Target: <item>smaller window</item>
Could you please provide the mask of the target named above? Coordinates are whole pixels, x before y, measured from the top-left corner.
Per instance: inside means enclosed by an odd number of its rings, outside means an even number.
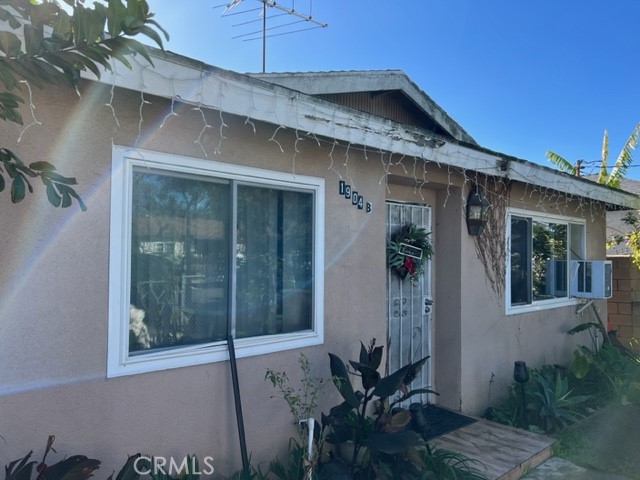
[[[569,302],[568,260],[584,259],[585,245],[585,225],[562,217],[540,215],[527,212],[511,211],[508,215],[508,227],[507,240],[508,244],[507,269],[508,288],[507,295],[507,313],[514,313],[533,307],[550,307]]]

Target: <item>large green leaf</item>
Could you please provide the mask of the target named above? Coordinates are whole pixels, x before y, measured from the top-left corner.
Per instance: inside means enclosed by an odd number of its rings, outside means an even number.
[[[601,329],[601,328],[600,324],[593,322],[586,322],[579,324],[574,327],[568,331],[567,330],[567,334],[572,335],[588,330],[592,328],[599,330]]]
[[[94,9],[85,9],[82,21],[83,25],[82,26],[85,38],[85,44],[91,44],[98,43],[101,39],[105,27],[107,10],[105,6],[98,3],[94,4]]]
[[[17,203],[21,202],[24,198],[26,193],[26,183],[24,179],[21,175],[17,175],[12,179],[11,190],[11,199],[12,203]]]
[[[127,10],[120,0],[111,0],[106,8],[108,9],[107,16],[107,30],[110,36],[115,37],[122,33],[124,19],[127,14]]]
[[[19,78],[23,79],[30,83],[30,85],[39,88],[43,88],[44,86],[42,79],[34,68],[31,62],[25,62],[15,59],[8,59],[5,64]]]
[[[44,37],[42,28],[37,28],[28,24],[24,26],[25,49],[28,56],[32,57],[39,53],[42,48],[42,44]]]
[[[49,201],[54,207],[58,207],[61,205],[62,199],[54,185],[54,184],[49,181],[45,182],[46,188],[46,193]]]
[[[51,26],[53,27],[52,38],[62,42],[70,43],[73,39],[72,24],[72,19],[64,10],[60,10],[58,14],[52,21]]]
[[[380,379],[380,373],[375,369],[366,364],[350,361],[350,363],[354,369],[360,373],[363,387],[366,390],[368,390],[375,387]]]
[[[360,403],[354,391],[345,365],[339,357],[329,352],[330,362],[330,370],[335,384],[345,401],[354,408],[358,407]]]
[[[124,466],[120,470],[116,476],[116,480],[136,480],[141,476],[137,472],[134,464],[138,461],[138,463],[145,462],[147,463],[142,465],[138,466],[138,471],[150,471],[148,459],[141,459],[139,462],[138,459],[142,456],[139,453],[135,455],[129,456]]]
[[[399,390],[410,367],[410,365],[406,365],[392,374],[381,379],[376,386],[373,392],[373,395],[383,398],[389,397]]]
[[[85,480],[92,476],[94,470],[99,469],[100,461],[81,455],[74,455],[63,460],[55,464],[48,466],[39,476],[39,480]]]
[[[548,160],[552,163],[561,171],[566,173],[575,174],[575,169],[574,165],[561,156],[553,152],[548,150],[545,154]]]
[[[11,32],[5,31],[0,31],[0,51],[4,53],[8,57],[16,57],[20,55],[21,51],[22,43],[17,35]]]
[[[409,386],[417,376],[423,366],[430,357],[428,356],[423,358],[411,364],[410,364],[404,379],[403,382],[405,385]]]
[[[22,124],[22,120],[19,110],[18,112],[19,104],[23,102],[22,98],[12,93],[8,92],[0,92],[0,118],[5,118],[5,119],[14,121],[17,123]]]
[[[14,75],[12,71],[9,66],[9,61],[4,59],[0,58],[0,80],[7,90],[12,90],[16,88],[18,84]]]
[[[632,154],[637,145],[640,135],[640,121],[632,131],[622,148],[620,153],[613,167],[609,176],[607,185],[618,188],[620,185],[619,180],[624,177],[628,168],[633,163],[633,158]]]
[[[33,468],[36,462],[34,461],[29,461],[33,451],[30,451],[26,456],[20,459],[10,462],[5,468],[5,480],[31,480],[31,476]]]

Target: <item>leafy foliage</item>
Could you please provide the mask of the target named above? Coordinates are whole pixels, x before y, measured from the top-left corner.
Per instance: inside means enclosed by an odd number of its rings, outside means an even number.
[[[522,404],[520,397],[520,385],[513,383],[510,388],[508,398],[500,404],[487,410],[486,416],[492,420],[513,426],[521,426],[532,431],[552,433],[565,428],[606,405],[640,405],[640,358],[627,349],[610,340],[592,350],[582,345],[574,351],[573,359],[567,367],[556,365],[544,365],[538,369],[530,369],[530,381],[524,384],[525,407],[524,422],[521,422]],[[587,330],[601,330],[601,323],[584,323],[575,327],[570,333]]]
[[[31,480],[33,473],[33,467],[36,466],[37,476],[38,480],[85,480],[92,476],[93,472],[99,468],[100,461],[80,455],[73,455],[50,465],[45,463],[50,452],[55,452],[53,445],[55,438],[54,436],[49,436],[44,454],[41,463],[31,459],[33,452],[32,450],[22,458],[11,462],[5,467],[5,480]]]
[[[582,418],[587,411],[586,402],[590,399],[588,394],[576,394],[569,384],[569,380],[563,368],[557,366],[545,365],[538,369],[529,369],[529,381],[522,385],[514,383],[511,387],[508,399],[500,405],[489,409],[486,416],[491,420],[513,426],[522,427],[534,432],[544,432],[551,433]],[[521,398],[521,388],[524,389],[524,402]]]
[[[333,452],[322,468],[333,469],[358,479],[377,478],[411,478],[423,466],[417,451],[426,444],[420,435],[408,427],[411,421],[411,415],[407,409],[399,408],[399,404],[419,393],[436,393],[428,389],[409,389],[410,385],[429,357],[408,364],[384,378],[378,371],[383,357],[383,347],[375,345],[375,339],[366,347],[361,343],[359,358],[348,362],[351,369],[336,355],[329,353],[331,373],[343,402],[331,408],[329,414],[322,416],[322,429],[327,431],[325,442],[333,446]],[[360,377],[361,389],[353,386],[350,376]]]
[[[640,359],[631,356],[610,343],[606,343],[595,352],[585,347],[581,347],[574,352],[574,357],[569,367],[570,372],[576,380],[576,390],[591,392],[595,408],[608,403],[623,404],[640,404]]]
[[[4,23],[0,35],[0,89],[0,119],[20,124],[24,123],[19,108],[24,102],[21,93],[25,85],[41,88],[51,84],[66,84],[74,87],[78,85],[82,72],[90,72],[99,79],[103,70],[112,71],[111,59],[131,69],[129,57],[139,54],[149,62],[153,63],[144,45],[132,37],[140,35],[148,38],[163,48],[161,33],[168,39],[168,35],[153,18],[145,0],[109,0],[86,7],[83,0],[63,0],[72,10],[71,14],[52,0],[33,1],[29,0],[0,0],[0,22]],[[84,211],[85,207],[71,185],[76,184],[75,179],[59,175],[50,163],[37,162],[26,165],[10,150],[3,148],[0,152],[0,191],[4,190],[7,176],[11,182],[11,202],[18,203],[24,199],[26,191],[33,192],[32,187],[27,178],[40,177],[45,185],[49,202],[56,207],[69,207],[74,197]]]
[[[640,137],[640,121],[632,131],[630,135],[624,144],[610,172],[608,170],[607,159],[608,161],[608,134],[606,128],[603,137],[601,155],[601,162],[597,182],[600,184],[615,188],[620,188],[620,181],[624,176],[633,159],[632,155]],[[580,175],[579,165],[575,166],[563,157],[551,151],[546,151],[546,158],[560,170],[575,175]]]
[[[53,165],[44,161],[34,162],[28,165],[21,161],[15,153],[5,148],[0,148],[0,193],[6,188],[6,182],[3,173],[7,175],[11,182],[10,193],[12,203],[19,203],[24,199],[27,189],[31,194],[34,188],[28,179],[39,177],[46,188],[47,197],[52,206],[66,208],[72,204],[72,199],[75,198],[83,211],[87,208],[82,200],[71,186],[77,183],[75,178],[65,177],[57,173]]]
[[[527,405],[527,409],[532,411],[538,417],[540,426],[547,432],[554,432],[560,428],[575,422],[584,416],[581,405],[589,398],[585,395],[575,395],[569,387],[568,378],[556,370],[551,376],[548,371],[542,370],[534,375],[532,379],[534,385],[531,402]]]
[[[418,227],[414,224],[407,224],[402,227],[395,233],[391,237],[387,246],[387,265],[403,279],[408,275],[412,282],[416,282],[419,277],[424,271],[424,263],[432,257],[433,253],[433,248],[429,238],[430,232]]]
[[[616,234],[611,237],[607,244],[607,248],[611,248],[621,243],[625,242],[631,253],[632,263],[640,269],[640,219],[636,210],[632,212],[629,212],[622,218],[622,222],[629,228],[624,234]]]

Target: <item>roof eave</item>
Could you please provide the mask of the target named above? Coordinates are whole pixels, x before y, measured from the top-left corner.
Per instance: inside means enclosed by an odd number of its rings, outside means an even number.
[[[462,169],[505,178],[603,202],[611,209],[640,209],[640,196],[613,189],[527,161],[486,149],[474,144],[461,142],[447,142],[428,132],[322,100],[312,96],[242,74],[212,66],[183,56],[151,49],[155,67],[133,60],[134,69],[115,72],[104,71],[99,82],[115,86],[179,101],[285,127],[312,136],[323,136],[350,144],[417,158]]]

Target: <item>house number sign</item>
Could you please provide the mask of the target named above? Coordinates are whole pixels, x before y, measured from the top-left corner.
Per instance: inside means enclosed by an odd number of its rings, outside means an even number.
[[[364,196],[360,194],[356,191],[353,191],[351,185],[347,184],[344,180],[339,180],[339,194],[348,200],[351,200],[351,204],[361,210],[365,209],[366,213],[372,213],[372,202],[364,202]]]

